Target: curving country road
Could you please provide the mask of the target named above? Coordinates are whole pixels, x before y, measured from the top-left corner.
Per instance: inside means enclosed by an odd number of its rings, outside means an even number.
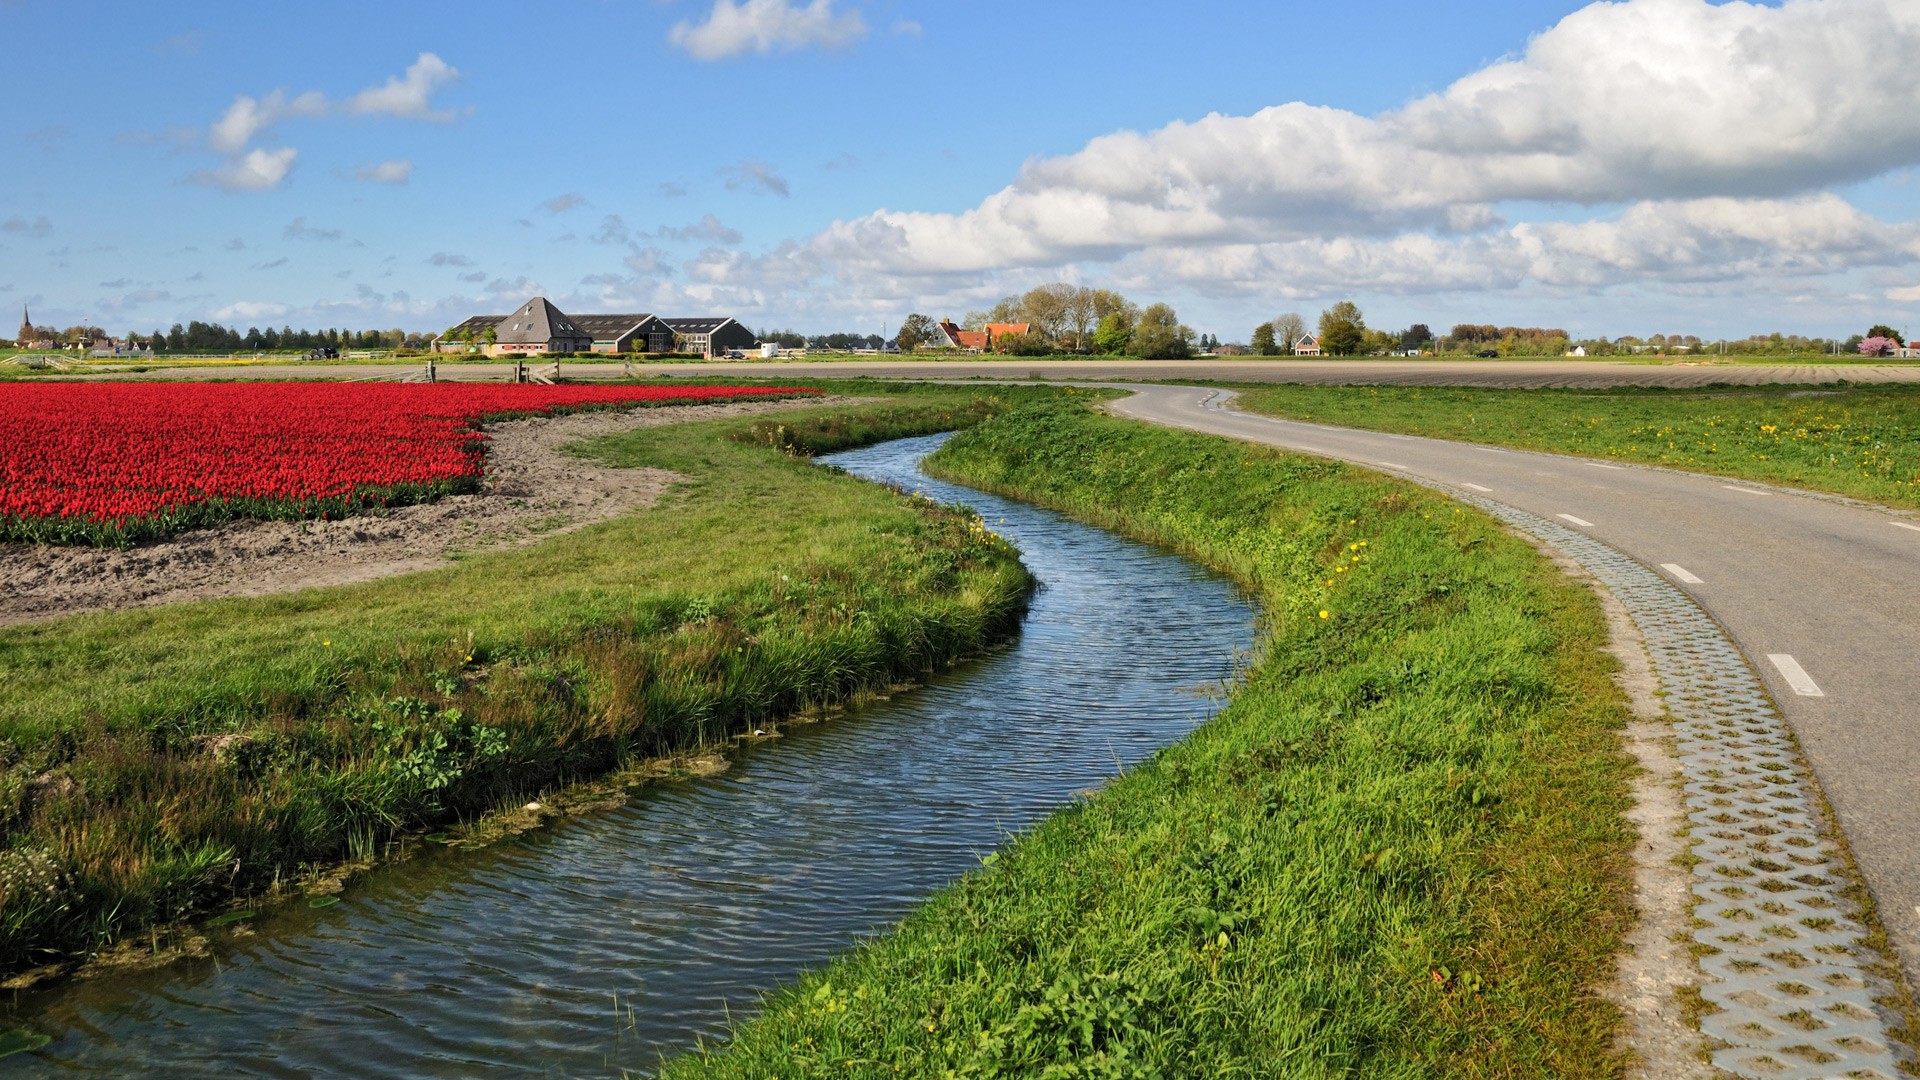
[[[1571,526],[1625,553],[1679,585],[1726,628],[1771,691],[1792,726],[1855,854],[1910,980],[1920,974],[1920,700],[1920,518],[1903,512],[1719,477],[1260,417],[1233,409],[1231,392],[1180,386],[1136,386],[1134,396],[1108,404],[1117,415],[1354,462],[1470,492]]]

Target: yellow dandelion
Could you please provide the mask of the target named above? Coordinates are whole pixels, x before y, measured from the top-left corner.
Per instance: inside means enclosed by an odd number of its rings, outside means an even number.
[[[1319,617],[1324,620],[1329,619],[1329,611],[1324,609],[1319,612]]]

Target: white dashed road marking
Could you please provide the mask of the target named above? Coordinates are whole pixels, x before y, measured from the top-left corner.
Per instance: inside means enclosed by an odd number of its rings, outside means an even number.
[[[1493,489],[1472,483],[1464,483],[1463,486],[1472,490],[1483,493],[1490,493]]]
[[[1913,531],[1920,531],[1920,526],[1902,522],[1891,522],[1894,526]]]
[[[1690,584],[1700,584],[1704,581],[1676,563],[1661,564],[1663,569],[1682,582]]]
[[[1473,448],[1485,452],[1500,454],[1508,453],[1505,450],[1482,446],[1478,446]]]
[[[1376,463],[1384,467],[1405,471],[1409,468],[1404,465],[1391,462],[1381,461]]]
[[[1764,495],[1770,493],[1760,490],[1741,486],[1726,484],[1722,484],[1723,488],[1749,494]]]
[[[1587,462],[1590,466],[1599,468],[1619,471],[1624,469],[1624,467],[1615,465],[1606,464],[1598,462]]]
[[[1566,513],[1561,513],[1556,516],[1577,526],[1585,528],[1590,528],[1595,527],[1593,523]]]
[[[1768,654],[1768,659],[1779,671],[1797,695],[1808,697],[1825,697],[1824,692],[1792,655],[1786,654]]]

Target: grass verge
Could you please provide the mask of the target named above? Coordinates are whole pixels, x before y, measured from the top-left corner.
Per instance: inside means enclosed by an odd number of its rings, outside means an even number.
[[[1238,386],[1241,404],[1249,411],[1301,420],[1658,465],[1836,493],[1894,506],[1920,507],[1920,387],[1780,387],[1674,391],[1649,389],[1586,390],[1402,387]]]
[[[576,448],[612,464],[666,468],[687,477],[658,507],[524,548],[474,555],[449,568],[359,585],[264,597],[180,604],[0,629],[0,969],[14,969],[99,948],[139,928],[204,912],[321,866],[366,856],[395,834],[471,817],[540,789],[725,737],[747,727],[910,679],[989,646],[1015,629],[1031,582],[1014,553],[957,510],[921,503],[770,451],[742,419],[643,429]],[[878,407],[812,406],[780,414],[787,429],[812,446],[916,434],[964,423],[1047,391],[944,390],[903,391]]]
[[[1595,598],[1489,519],[1407,484],[1338,464],[1126,422],[1061,403],[1024,409],[962,433],[932,460],[939,475],[1047,505],[1182,550],[1257,589],[1269,612],[1262,652],[1225,710],[1188,739],[1045,822],[929,902],[895,931],[775,996],[725,1044],[669,1062],[664,1077],[1004,1077],[1615,1076],[1622,1068],[1615,1009],[1598,996],[1627,921],[1629,765],[1618,734],[1628,717]]]

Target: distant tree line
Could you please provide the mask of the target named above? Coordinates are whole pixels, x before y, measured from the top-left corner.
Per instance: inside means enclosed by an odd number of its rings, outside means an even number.
[[[1563,356],[1577,347],[1590,356],[1621,356],[1647,354],[1725,353],[1746,356],[1834,354],[1890,355],[1903,341],[1889,326],[1878,325],[1844,340],[1775,333],[1739,339],[1707,340],[1692,334],[1664,334],[1578,339],[1562,328],[1455,323],[1445,335],[1434,335],[1425,323],[1415,323],[1403,330],[1370,329],[1356,303],[1341,300],[1321,313],[1315,335],[1325,355],[1442,355]],[[1248,351],[1258,356],[1291,355],[1307,331],[1307,323],[1299,313],[1287,313],[1254,328]]]
[[[879,351],[886,346],[888,340],[878,334],[864,334],[853,332],[807,335],[791,330],[762,329],[758,333],[759,340],[764,343],[776,344],[783,348],[844,352],[863,349]]]
[[[183,325],[176,322],[168,331],[156,330],[150,335],[129,335],[129,343],[151,346],[156,353],[175,352],[305,351],[320,348],[365,350],[426,347],[430,335],[400,329],[355,331],[344,328],[303,330],[249,327],[245,332],[216,323],[206,323],[195,320]]]

